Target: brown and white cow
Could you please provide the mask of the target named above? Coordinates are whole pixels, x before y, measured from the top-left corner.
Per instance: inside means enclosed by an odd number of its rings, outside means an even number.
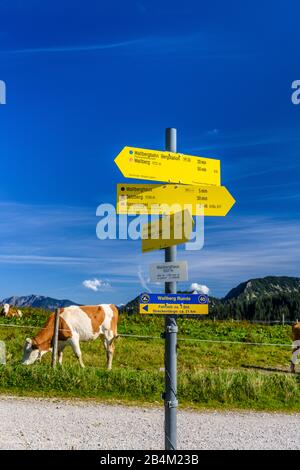
[[[293,348],[291,360],[291,365],[290,369],[292,373],[295,373],[295,366],[297,363],[297,358],[300,352],[300,322],[296,323],[292,326]]]
[[[7,304],[3,304],[2,309],[1,307],[0,315],[9,318],[15,317],[20,318],[22,317],[22,312],[14,307],[13,307],[6,303]]]
[[[58,353],[58,360],[62,365],[63,351],[66,345],[70,345],[80,364],[84,368],[80,346],[80,341],[88,341],[97,339],[100,335],[104,337],[104,344],[107,360],[107,368],[111,370],[114,350],[114,342],[117,337],[118,310],[113,304],[102,304],[94,306],[72,306],[60,309],[59,318]],[[52,350],[52,343],[54,330],[55,314],[52,313],[44,326],[38,334],[32,339],[26,339],[24,347],[24,351],[22,363],[27,365],[32,364],[42,357],[46,353]]]

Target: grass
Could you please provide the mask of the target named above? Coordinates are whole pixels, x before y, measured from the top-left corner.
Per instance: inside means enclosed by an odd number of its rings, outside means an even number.
[[[49,365],[35,365],[31,367],[16,366],[0,367],[0,392],[33,396],[54,397],[70,397],[120,401],[126,402],[159,404],[164,380],[162,373],[151,371],[116,370],[109,372],[97,368],[81,369],[77,366],[69,366],[52,370]],[[299,378],[280,374],[268,374],[245,371],[214,371],[199,371],[191,373],[184,373],[180,375],[178,394],[181,405],[196,408],[215,408],[228,409],[232,408],[266,410],[298,411],[300,404]]]
[[[160,395],[164,387],[164,375],[160,370],[163,366],[164,345],[162,339],[142,339],[122,337],[117,341],[113,369],[110,373],[105,370],[105,355],[100,340],[82,344],[83,359],[87,367],[83,370],[79,368],[70,348],[66,348],[64,356],[64,366],[55,370],[50,369],[50,354],[44,357],[41,364],[25,367],[20,365],[24,340],[27,336],[34,336],[36,330],[31,327],[39,327],[45,322],[46,312],[27,310],[22,319],[1,319],[0,323],[4,323],[11,326],[7,327],[0,326],[0,340],[6,341],[7,351],[7,365],[0,367],[0,392],[26,395],[88,398],[143,403],[161,403]],[[243,344],[227,344],[187,342],[179,341],[178,358],[178,394],[181,405],[199,408],[230,408],[266,410],[298,410],[300,406],[299,376],[246,369],[242,366],[258,366],[268,368],[287,370],[291,351],[289,347],[251,346]],[[226,322],[213,322],[209,320],[178,319],[179,337],[213,340],[283,344],[291,344],[291,327],[279,325],[273,326]],[[163,319],[144,316],[122,316],[120,320],[119,333],[152,336],[159,336],[163,328]]]

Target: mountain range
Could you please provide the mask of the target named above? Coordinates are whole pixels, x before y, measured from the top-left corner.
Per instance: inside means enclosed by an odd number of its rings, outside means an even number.
[[[300,293],[300,278],[296,277],[279,276],[268,276],[268,277],[249,280],[240,284],[236,287],[230,290],[223,300],[227,300],[235,298],[245,298],[249,300],[261,297],[267,295],[274,295],[282,293],[290,294],[295,293]]]
[[[251,279],[240,284],[228,292],[224,298],[209,297],[210,302],[209,313],[216,318],[222,319],[231,318],[251,320],[262,320],[273,321],[281,320],[283,315],[287,321],[293,321],[300,318],[300,278],[296,277],[280,276],[270,276],[263,278]],[[15,296],[3,299],[0,303],[8,303],[13,306],[43,308],[49,310],[80,304],[67,299],[60,300],[39,295],[28,295],[19,297]],[[139,295],[125,305],[119,306],[121,312],[138,313],[138,303]]]
[[[242,283],[230,290],[224,298],[209,297],[209,314],[217,319],[226,319],[230,318],[260,321],[280,321],[284,318],[287,321],[294,321],[300,318],[300,278],[296,277],[280,276],[268,276],[264,278],[251,279]],[[138,296],[126,305],[123,309],[129,313],[134,313],[138,311]]]
[[[21,297],[14,296],[3,299],[0,303],[2,304],[7,303],[13,306],[20,307],[30,307],[41,308],[49,310],[53,310],[59,308],[67,307],[71,305],[80,305],[75,302],[73,302],[67,299],[58,300],[53,298],[40,295],[30,295],[26,296],[19,296]]]

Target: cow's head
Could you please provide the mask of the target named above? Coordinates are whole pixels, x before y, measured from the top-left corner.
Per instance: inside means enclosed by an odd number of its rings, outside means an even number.
[[[6,303],[3,305],[3,309],[2,309],[4,316],[7,316],[10,310],[10,305]]]
[[[22,364],[27,365],[33,364],[35,362],[39,359],[41,358],[41,353],[37,345],[33,344],[32,340],[29,338],[27,338],[24,345],[23,354]]]

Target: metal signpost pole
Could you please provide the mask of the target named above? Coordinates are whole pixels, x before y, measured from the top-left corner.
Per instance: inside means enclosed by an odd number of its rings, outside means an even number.
[[[117,214],[140,214],[136,206],[142,203],[146,206],[146,214],[161,215],[161,211],[151,213],[152,205],[168,204],[172,205],[176,203],[195,205],[195,201],[205,204],[205,216],[225,216],[234,204],[235,200],[226,188],[221,185],[220,164],[219,160],[180,154],[177,153],[177,129],[166,128],[166,151],[144,149],[126,146],[121,151],[114,160],[116,164],[125,178],[144,179],[150,180],[152,184],[118,184],[117,189]],[[165,281],[165,296],[156,294],[147,294],[141,296],[139,304],[140,314],[165,314],[165,330],[162,336],[165,340],[165,390],[163,394],[165,413],[165,450],[176,450],[177,446],[177,325],[176,314],[208,314],[208,296],[188,296],[183,303],[182,295],[178,296],[176,281],[185,278],[178,263],[173,268],[173,278],[169,271],[159,272],[159,264],[154,269],[154,277],[161,277],[160,282]],[[176,263],[177,245],[184,243],[190,239],[186,229],[192,230],[192,214],[187,211],[181,211],[166,217],[143,225],[142,232],[142,253],[154,250],[165,249],[165,263]],[[169,237],[165,237],[163,224],[164,220],[170,223]],[[176,183],[167,185],[154,185],[153,181]],[[184,228],[182,237],[178,239],[178,229]],[[186,212],[190,215],[191,226],[187,223]],[[169,158],[168,152],[178,154],[173,158]],[[152,232],[158,235],[152,237]],[[190,185],[188,189],[184,185]]]
[[[167,315],[165,319],[165,391],[164,395],[165,413],[165,450],[176,450],[177,446],[177,332],[178,330],[175,316]],[[177,131],[173,128],[166,128],[166,150],[172,152],[177,152]],[[172,246],[165,249],[165,262],[175,262],[176,260],[177,246]],[[177,293],[176,282],[165,282],[165,293]]]
[[[55,315],[54,330],[53,334],[52,347],[52,360],[51,364],[52,368],[55,368],[56,366],[57,361],[58,343],[59,323],[59,316],[60,310],[56,308]]]

